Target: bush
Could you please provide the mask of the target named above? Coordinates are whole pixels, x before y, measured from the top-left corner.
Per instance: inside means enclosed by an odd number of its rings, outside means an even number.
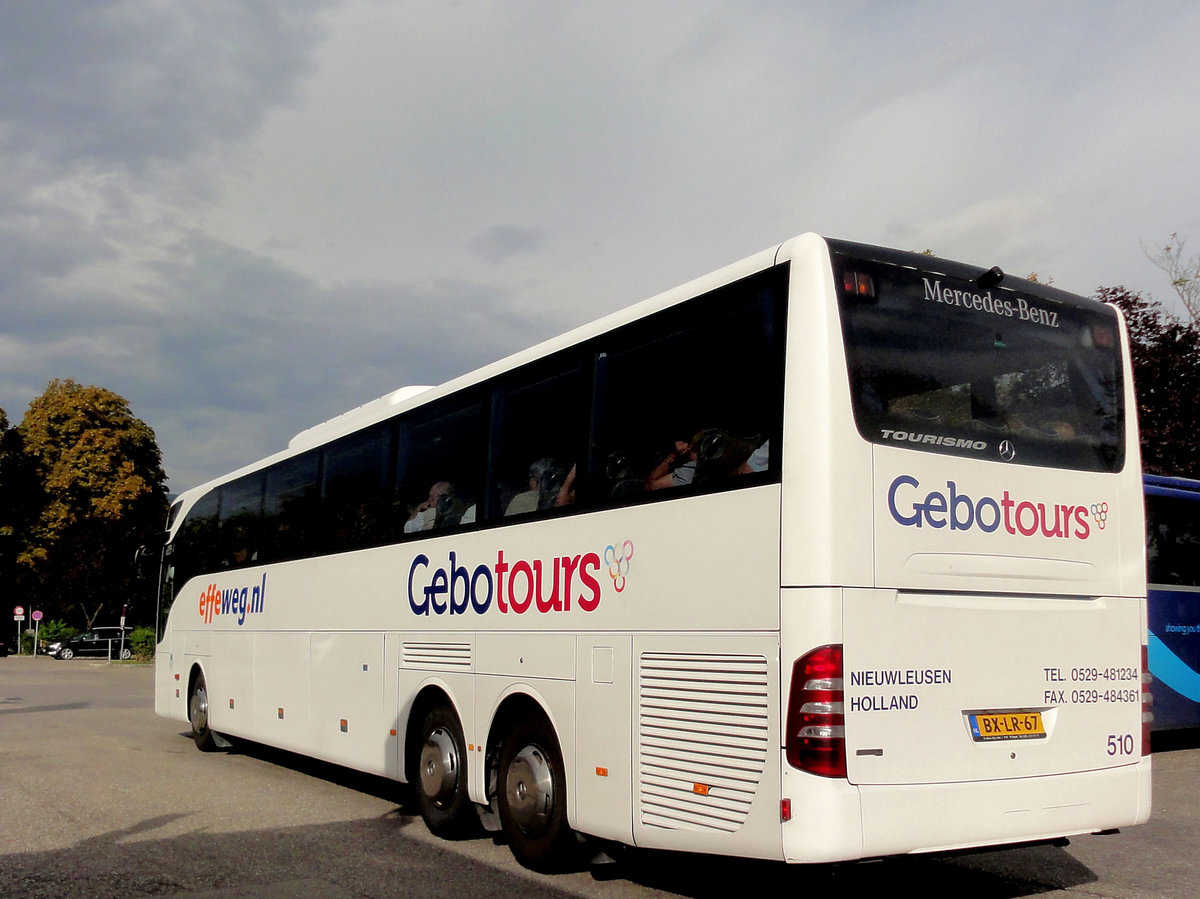
[[[60,620],[49,620],[42,623],[38,631],[38,638],[40,647],[75,636],[79,633],[78,629],[69,626]]]
[[[143,660],[153,659],[155,654],[156,638],[155,629],[150,627],[139,627],[132,631],[129,638],[129,643],[135,658]]]

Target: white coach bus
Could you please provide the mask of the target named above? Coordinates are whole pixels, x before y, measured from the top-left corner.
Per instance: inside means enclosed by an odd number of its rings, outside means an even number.
[[[550,869],[571,856],[579,834],[624,844],[808,863],[1062,838],[1146,821],[1150,803],[1142,485],[1125,328],[1116,309],[1026,280],[933,257],[805,235],[444,385],[403,390],[298,435],[285,451],[183,494],[172,508],[162,554],[156,712],[189,723],[202,749],[238,736],[412,784],[428,828],[442,835],[500,826],[522,864]]]

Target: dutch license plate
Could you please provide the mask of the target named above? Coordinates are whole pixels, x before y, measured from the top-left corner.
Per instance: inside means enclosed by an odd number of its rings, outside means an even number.
[[[1041,713],[1037,711],[1009,711],[1005,712],[982,712],[968,714],[968,721],[973,740],[979,742],[1045,738],[1046,734]]]

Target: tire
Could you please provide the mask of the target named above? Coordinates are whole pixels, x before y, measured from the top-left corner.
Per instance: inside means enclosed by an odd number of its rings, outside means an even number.
[[[69,648],[63,648],[60,652],[58,657],[63,660],[71,660],[74,656],[74,652]]]
[[[188,716],[191,727],[192,736],[198,749],[202,751],[211,751],[216,748],[216,742],[214,734],[208,725],[208,713],[209,705],[205,680],[202,673],[198,673],[189,692],[188,709]]]
[[[498,803],[501,823],[515,857],[524,866],[540,872],[561,871],[573,862],[578,844],[567,820],[566,776],[558,741],[548,721],[540,715],[516,722],[503,741],[499,758]]]
[[[120,650],[120,660],[129,660],[132,655],[131,650],[127,647]]]
[[[478,818],[468,794],[466,765],[468,758],[461,723],[452,708],[439,704],[428,711],[420,723],[413,787],[422,818],[431,832],[443,838],[459,838],[472,834],[478,827]]]

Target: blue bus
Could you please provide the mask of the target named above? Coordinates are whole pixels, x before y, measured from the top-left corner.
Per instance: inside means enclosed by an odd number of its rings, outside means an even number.
[[[1147,539],[1148,618],[1149,629],[1148,658],[1153,680],[1152,688],[1155,731],[1200,727],[1200,481],[1174,477],[1144,475]]]

